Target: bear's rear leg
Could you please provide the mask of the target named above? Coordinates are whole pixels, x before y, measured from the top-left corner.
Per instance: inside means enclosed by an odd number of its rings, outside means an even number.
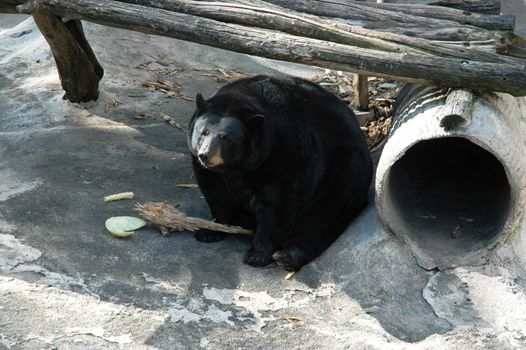
[[[285,249],[274,252],[272,257],[275,261],[277,265],[289,271],[296,271],[300,269],[304,265],[310,261],[314,257],[309,257],[307,253],[302,249],[298,247],[290,247]]]

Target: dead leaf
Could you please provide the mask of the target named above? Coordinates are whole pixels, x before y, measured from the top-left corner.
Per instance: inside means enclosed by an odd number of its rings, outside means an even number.
[[[162,112],[160,114],[164,121],[169,124],[177,128],[182,131],[182,132],[187,133],[186,129],[184,127],[174,120],[173,119],[173,118],[166,114]]]
[[[280,319],[288,322],[295,326],[298,325],[301,321],[301,319],[297,317],[285,315],[280,318]]]
[[[254,75],[246,73],[236,70],[231,69],[215,68],[199,67],[192,70],[200,72],[207,73],[208,74],[202,74],[206,76],[214,77],[217,82],[224,83],[232,82],[240,79],[250,77]]]
[[[452,231],[451,235],[453,239],[458,239],[462,236],[462,232],[461,225],[459,225]]]

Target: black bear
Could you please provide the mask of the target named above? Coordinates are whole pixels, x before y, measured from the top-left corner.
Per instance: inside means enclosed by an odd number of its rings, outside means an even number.
[[[264,266],[273,261],[288,270],[297,270],[323,252],[345,229],[349,222],[364,208],[372,175],[372,163],[364,135],[351,109],[337,97],[318,85],[295,77],[271,77],[261,75],[236,81],[220,88],[216,94],[206,101],[199,93],[196,98],[197,108],[189,123],[188,144],[191,151],[195,176],[213,216],[217,222],[242,226],[254,230],[251,247],[246,254],[244,261],[253,266]],[[196,232],[196,239],[205,243],[225,239],[225,234],[203,230]]]

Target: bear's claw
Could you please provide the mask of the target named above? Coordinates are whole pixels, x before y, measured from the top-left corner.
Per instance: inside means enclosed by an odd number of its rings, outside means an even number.
[[[244,262],[249,265],[254,266],[263,266],[267,265],[272,262],[272,251],[262,250],[258,250],[253,247],[249,249],[245,255]]]
[[[297,248],[288,248],[290,249],[276,251],[272,256],[272,258],[276,263],[279,266],[283,268],[288,271],[296,271],[300,269],[305,263],[306,259],[305,254],[301,249]]]

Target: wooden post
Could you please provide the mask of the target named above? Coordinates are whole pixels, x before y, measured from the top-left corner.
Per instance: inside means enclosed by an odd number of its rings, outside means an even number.
[[[355,108],[359,111],[368,111],[369,109],[368,104],[369,106],[368,89],[368,81],[367,76],[358,74],[353,74],[353,78],[354,98]]]
[[[53,15],[38,12],[32,14],[35,22],[51,48],[57,67],[61,82],[62,87],[66,92],[64,98],[74,102],[86,102],[92,100],[96,100],[98,96],[98,84],[103,75],[103,69],[96,58],[84,35],[80,20],[73,20],[63,23],[60,18]]]

